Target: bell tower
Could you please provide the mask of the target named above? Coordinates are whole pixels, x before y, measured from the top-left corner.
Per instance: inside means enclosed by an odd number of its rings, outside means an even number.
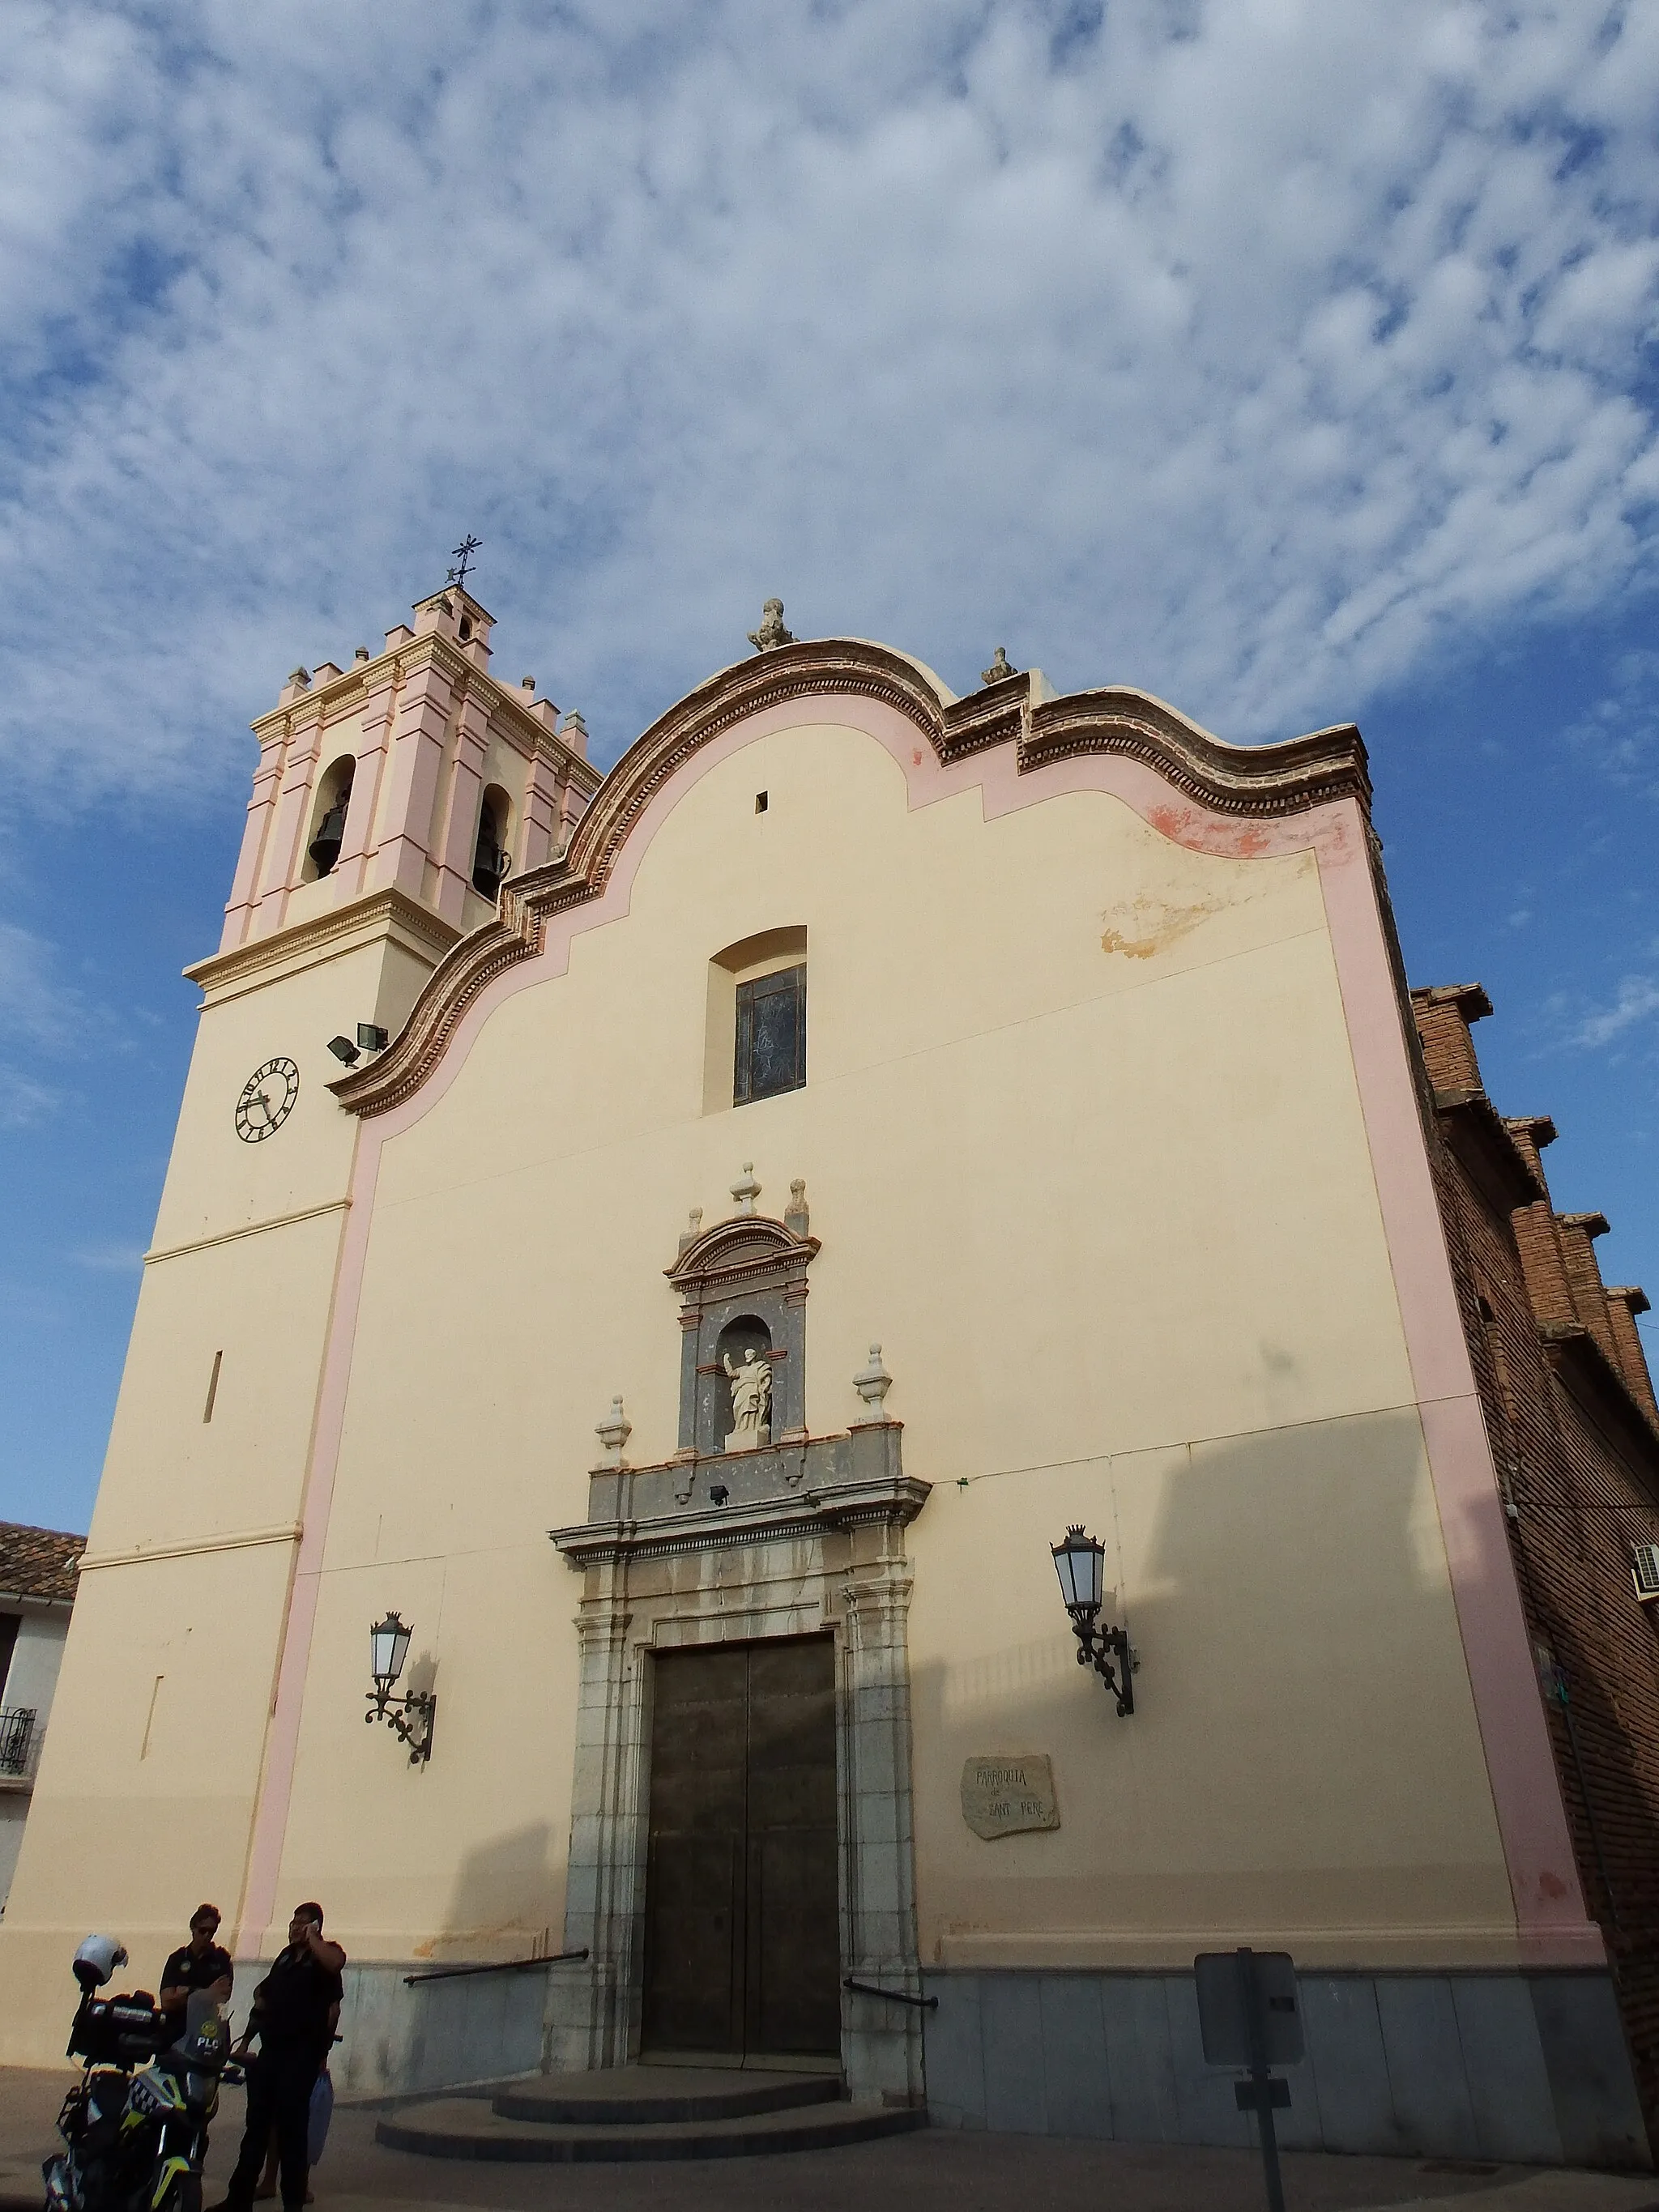
[[[89,1924],[120,1928],[140,1981],[149,1981],[198,1900],[218,1902],[245,1957],[266,1943],[264,1929],[237,1924],[307,1488],[327,1325],[335,1295],[359,1126],[328,1089],[341,1070],[330,1040],[401,1029],[428,975],[453,944],[494,915],[505,877],[542,864],[562,848],[599,783],[579,715],[564,722],[529,678],[509,688],[490,675],[492,617],[453,583],[418,604],[376,653],[293,673],[253,729],[260,751],[219,950],[185,972],[202,991],[199,1024],[124,1374],[48,1740],[0,1941],[0,1979],[15,1996],[0,2022],[0,2057],[46,2059],[61,2042],[64,1962]]]

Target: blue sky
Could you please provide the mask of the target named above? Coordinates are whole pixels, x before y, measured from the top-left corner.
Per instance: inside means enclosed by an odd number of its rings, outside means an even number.
[[[1498,1011],[1478,1034],[1492,1091],[1505,1110],[1553,1113],[1558,1202],[1610,1215],[1603,1272],[1659,1288],[1659,919],[1651,856],[1659,815],[1659,434],[1655,426],[1659,10],[1407,0],[1369,11],[1303,0],[1060,2],[637,0],[386,10],[356,0],[171,0],[167,8],[16,0],[0,76],[0,1516],[86,1525],[191,1038],[194,996],[177,970],[215,945],[253,756],[246,729],[296,661],[345,663],[435,583],[464,530],[483,538],[478,591],[499,619],[497,668],[582,711],[606,765],[661,708],[730,657],[774,591],[798,633],[884,637],[968,689],[996,641],[1065,687],[1137,682],[1241,742],[1358,719],[1371,748],[1380,829],[1413,980],[1486,981]]]

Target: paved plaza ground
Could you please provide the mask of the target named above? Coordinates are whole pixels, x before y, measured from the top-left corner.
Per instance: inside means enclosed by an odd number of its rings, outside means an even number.
[[[455,2208],[502,2208],[502,2212],[1262,2212],[1265,2201],[1260,2159],[1246,2151],[1142,2146],[938,2130],[823,2152],[683,2163],[531,2167],[432,2160],[385,2150],[374,2142],[374,2111],[338,2106],[325,2160],[313,2177],[318,2212],[455,2212]],[[1468,2212],[1659,2212],[1659,2179],[1288,2152],[1283,2158],[1287,2212],[1378,2212],[1381,2208],[1468,2197]],[[40,2161],[55,2146],[55,2115],[72,2073],[0,2068],[0,2212],[40,2207]],[[208,2167],[208,2203],[220,2196],[240,2136],[242,2095],[227,2091]]]

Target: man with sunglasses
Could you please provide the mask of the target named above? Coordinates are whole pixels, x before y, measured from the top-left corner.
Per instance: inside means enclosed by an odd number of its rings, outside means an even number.
[[[222,1917],[214,1905],[204,1903],[191,1917],[189,1942],[169,1955],[162,1970],[159,2003],[175,2039],[185,2031],[190,1996],[199,1990],[210,1991],[222,2006],[230,1999],[234,1982],[234,1963],[216,1940]]]

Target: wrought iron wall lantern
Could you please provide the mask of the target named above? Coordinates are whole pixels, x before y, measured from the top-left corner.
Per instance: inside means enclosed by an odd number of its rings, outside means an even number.
[[[395,1612],[388,1612],[385,1620],[371,1627],[371,1670],[374,1686],[368,1694],[370,1708],[364,1717],[367,1723],[383,1719],[409,1749],[410,1764],[424,1764],[430,1759],[436,1706],[435,1694],[413,1692],[400,1698],[392,1694],[404,1668],[412,1632]]]
[[[1050,1547],[1064,1600],[1079,1644],[1077,1657],[1079,1666],[1093,1666],[1115,1698],[1117,1716],[1125,1717],[1134,1711],[1133,1677],[1140,1664],[1129,1643],[1127,1629],[1120,1626],[1102,1628],[1097,1625],[1103,1596],[1103,1545],[1078,1525],[1068,1527],[1065,1541]]]

